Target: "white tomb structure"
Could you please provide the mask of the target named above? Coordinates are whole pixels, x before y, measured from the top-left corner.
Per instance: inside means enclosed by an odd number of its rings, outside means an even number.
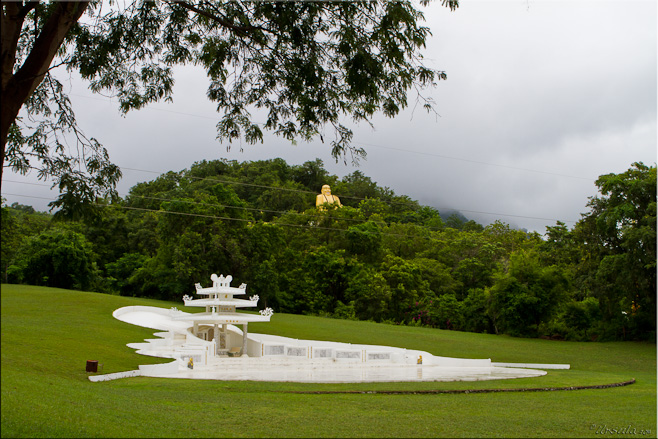
[[[213,287],[203,288],[199,283],[195,284],[197,294],[209,297],[202,299],[194,299],[187,295],[183,297],[185,306],[198,307],[205,307],[205,312],[193,314],[178,312],[171,317],[175,321],[192,322],[192,335],[207,341],[215,341],[214,355],[240,354],[247,357],[248,323],[253,322],[269,322],[272,313],[271,309],[262,310],[260,315],[237,313],[235,308],[256,307],[260,297],[256,295],[252,296],[247,300],[234,298],[235,295],[246,295],[246,284],[243,283],[240,287],[231,287],[232,276],[227,276],[212,274]],[[241,343],[236,345],[235,338],[228,330],[228,324],[237,324],[243,326]]]
[[[248,324],[252,322],[269,322],[273,312],[268,308],[257,313],[238,313],[237,308],[256,307],[259,299],[256,295],[247,299],[235,299],[235,295],[246,295],[246,284],[231,288],[232,277],[212,274],[213,287],[205,288],[196,283],[196,293],[207,298],[195,299],[187,295],[182,298],[186,306],[205,307],[205,312],[189,313],[178,310],[144,306],[130,306],[116,309],[112,315],[121,321],[166,332],[156,332],[157,339],[148,339],[143,343],[129,343],[139,354],[175,359],[170,363],[140,366],[137,375],[161,377],[207,379],[318,382],[428,381],[484,380],[542,376],[546,371],[526,368],[522,365],[494,363],[489,359],[464,359],[435,356],[427,352],[387,346],[364,345],[314,340],[301,340],[271,335],[248,333]],[[535,365],[539,368],[568,368],[568,365]],[[97,376],[93,381],[101,381],[103,377]],[[242,331],[235,325],[242,325]]]

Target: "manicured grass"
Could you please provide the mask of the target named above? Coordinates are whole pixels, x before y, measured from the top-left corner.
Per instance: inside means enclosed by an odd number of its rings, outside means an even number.
[[[170,361],[138,355],[125,344],[153,337],[154,331],[117,321],[111,315],[116,308],[129,305],[178,306],[182,304],[38,287],[2,285],[1,329],[2,333],[2,437],[433,437],[550,437],[643,436],[656,437],[656,345],[640,343],[578,343],[516,338],[282,314],[275,314],[269,324],[251,324],[250,332],[269,333],[298,338],[387,345],[424,350],[436,355],[470,358],[487,358],[502,362],[570,363],[571,370],[555,370],[540,378],[470,382],[322,384],[180,380],[139,377],[96,383],[89,382],[85,368],[86,360],[99,360],[105,373],[136,369],[138,365]],[[637,384],[612,389],[543,392],[391,395],[379,394],[296,394],[289,391],[336,390],[414,390],[560,387],[605,384],[625,381],[634,378]]]

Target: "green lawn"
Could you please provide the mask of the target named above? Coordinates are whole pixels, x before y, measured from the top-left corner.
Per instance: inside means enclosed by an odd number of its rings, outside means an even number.
[[[151,338],[154,331],[114,320],[111,311],[126,305],[149,305],[185,309],[182,304],[38,287],[2,285],[1,299],[2,377],[2,437],[429,437],[541,437],[656,436],[656,345],[641,343],[578,343],[516,338],[282,314],[275,314],[269,324],[250,324],[250,331],[302,338],[397,346],[424,350],[436,355],[470,358],[488,358],[501,362],[570,363],[572,369],[549,371],[545,377],[478,382],[322,384],[180,380],[139,377],[96,383],[89,382],[85,370],[86,360],[99,360],[105,373],[132,370],[143,364],[170,361],[136,354],[125,344]],[[634,385],[607,389],[541,392],[446,394],[299,394],[290,391],[357,390],[361,391],[561,387],[608,384],[634,379]]]

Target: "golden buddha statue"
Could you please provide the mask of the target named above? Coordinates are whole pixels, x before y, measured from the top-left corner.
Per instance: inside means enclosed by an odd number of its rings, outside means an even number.
[[[316,196],[316,207],[322,210],[325,210],[327,204],[332,205],[335,207],[342,207],[340,200],[336,195],[332,195],[331,192],[330,185],[323,185],[321,190],[321,194]]]

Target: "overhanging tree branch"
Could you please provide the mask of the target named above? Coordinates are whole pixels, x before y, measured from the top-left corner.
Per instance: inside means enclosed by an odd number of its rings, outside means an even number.
[[[52,13],[46,21],[29,54],[22,66],[7,80],[4,76],[9,74],[3,64],[2,75],[2,93],[3,103],[0,118],[0,140],[2,144],[1,159],[3,165],[0,169],[0,181],[4,167],[6,145],[9,131],[17,116],[21,107],[42,81],[57,52],[69,31],[82,15],[89,4],[88,0],[80,2],[61,2],[56,4]],[[3,29],[5,22],[5,11],[12,11],[8,4],[3,4]],[[24,7],[16,17],[20,17],[20,14],[27,14],[28,8]],[[3,34],[3,47],[1,52],[5,53],[4,44],[10,42],[5,40]]]
[[[264,128],[290,140],[308,140],[322,133],[325,126],[333,126],[337,136],[331,145],[334,158],[352,153],[358,157],[366,154],[350,145],[351,130],[340,122],[345,118],[368,122],[376,111],[392,118],[407,106],[407,92],[417,85],[435,85],[434,79],[445,79],[445,74],[423,66],[420,52],[430,31],[420,24],[424,16],[410,0],[327,1],[175,0],[149,1],[131,0],[126,8],[118,5],[101,14],[102,0],[67,2],[2,2],[2,114],[1,118],[2,164],[19,172],[38,168],[28,161],[39,162],[39,175],[55,179],[62,193],[77,194],[63,202],[88,200],[112,192],[121,172],[109,162],[105,149],[91,137],[81,136],[67,99],[55,77],[47,76],[55,87],[47,88],[44,78],[53,64],[65,64],[69,70],[77,70],[93,92],[109,91],[119,97],[121,112],[142,108],[152,102],[172,99],[174,66],[192,63],[205,69],[210,81],[207,97],[216,103],[220,116],[217,139],[221,142],[243,138],[251,144],[263,140],[262,129],[251,120],[250,109],[257,106],[268,114]],[[59,146],[73,133],[79,149],[77,158],[67,156]],[[442,0],[442,5],[455,9],[457,0]],[[78,21],[85,12],[93,22]],[[18,118],[22,108],[29,117]],[[420,0],[422,6],[431,0]]]
[[[231,30],[242,37],[247,37],[249,31],[259,30],[269,32],[269,30],[259,26],[238,26],[228,21],[224,18],[211,13],[205,10],[196,7],[184,1],[174,0],[173,2],[169,2],[177,5],[210,19]]]

